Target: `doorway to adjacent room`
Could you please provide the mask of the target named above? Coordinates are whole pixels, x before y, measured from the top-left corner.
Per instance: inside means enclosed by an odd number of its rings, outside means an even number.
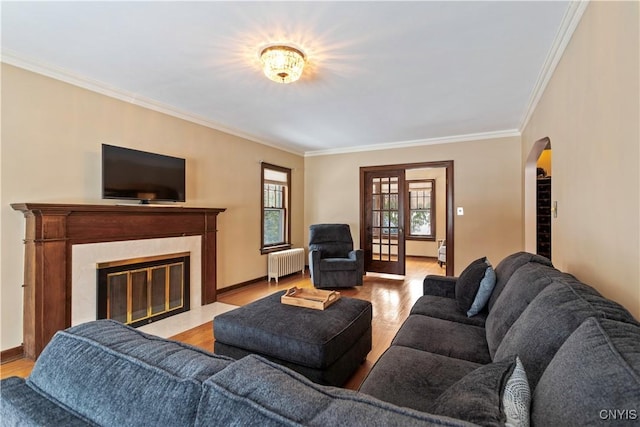
[[[453,161],[439,161],[407,164],[366,167],[360,167],[360,247],[364,250],[365,264],[365,271],[401,275],[405,275],[405,258],[407,254],[407,242],[429,242],[435,246],[439,242],[446,241],[446,275],[453,275],[454,269],[453,176]],[[414,179],[420,176],[419,170],[443,168],[444,185],[444,194],[436,194],[436,180],[426,178]],[[445,199],[444,218],[437,218],[435,210],[437,196]],[[437,235],[436,223],[444,220],[443,235]]]

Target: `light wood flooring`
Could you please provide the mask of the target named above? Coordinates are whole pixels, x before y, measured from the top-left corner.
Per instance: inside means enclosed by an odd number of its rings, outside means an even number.
[[[344,388],[357,389],[373,365],[390,344],[392,339],[401,325],[408,316],[411,307],[422,294],[422,284],[424,277],[428,274],[444,275],[444,268],[439,267],[436,258],[408,257],[406,261],[406,273],[405,277],[371,274],[366,274],[362,287],[339,290],[343,296],[358,298],[370,301],[373,307],[373,319],[372,323],[373,337],[372,349],[366,360],[346,384]],[[217,294],[219,302],[241,306],[278,291],[287,289],[293,286],[313,288],[308,272],[304,277],[298,274],[288,276],[280,280],[278,286],[273,282],[262,281],[234,290]],[[214,339],[212,322],[207,323],[176,335],[170,338],[212,351]],[[33,361],[21,359],[0,365],[0,378],[14,376],[27,377],[33,368]]]

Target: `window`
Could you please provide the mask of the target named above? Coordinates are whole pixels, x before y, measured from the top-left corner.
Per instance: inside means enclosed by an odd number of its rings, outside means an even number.
[[[290,247],[290,192],[291,170],[283,167],[262,163],[262,199],[261,203],[262,211],[262,220],[261,253],[267,253],[272,251],[285,249]]]
[[[435,240],[435,179],[424,179],[422,180],[415,180],[407,181],[408,201],[409,208],[406,222],[410,225],[407,239],[414,239]]]

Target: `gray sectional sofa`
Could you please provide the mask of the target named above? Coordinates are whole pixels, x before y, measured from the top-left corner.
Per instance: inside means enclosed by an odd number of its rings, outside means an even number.
[[[459,308],[457,291],[458,278],[429,276],[424,281],[424,294],[412,308],[411,313],[394,338],[391,346],[379,359],[361,386],[360,391],[397,405],[435,414],[445,414],[483,425],[503,425],[505,420],[500,401],[506,380],[518,356],[527,375],[530,392],[530,420],[532,425],[555,426],[617,425],[622,422],[640,422],[640,325],[628,311],[570,275],[554,269],[548,259],[521,251],[505,258],[495,269],[496,283],[485,309],[475,316],[469,317]]]
[[[253,425],[394,426],[443,425],[505,425],[505,415],[500,402],[522,388],[522,382],[510,389],[511,379],[524,367],[531,392],[531,424],[543,426],[637,424],[640,410],[640,325],[623,307],[602,297],[594,289],[553,268],[547,259],[526,253],[517,253],[506,258],[495,269],[495,287],[484,310],[470,318],[459,308],[457,291],[462,281],[456,278],[428,277],[424,281],[425,293],[417,302],[387,351],[381,356],[358,391],[321,386],[284,367],[254,355],[235,361],[180,343],[151,336],[109,320],[91,322],[58,333],[42,353],[28,379],[10,378],[1,381],[0,418],[1,425],[173,425]]]
[[[111,320],[99,320],[74,327],[57,333],[41,354],[29,378],[10,377],[1,382],[0,411],[0,424],[4,426],[230,426],[328,426],[332,425],[365,426],[467,426],[471,424],[441,416],[435,416],[384,402],[359,392],[315,384],[292,370],[254,355],[235,361],[181,343],[150,336]]]

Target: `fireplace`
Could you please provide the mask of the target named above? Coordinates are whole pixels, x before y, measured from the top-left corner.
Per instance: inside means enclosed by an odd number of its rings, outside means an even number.
[[[188,311],[190,307],[190,253],[181,253],[106,262],[97,264],[97,319],[112,319],[136,327],[177,314]]]
[[[178,238],[196,238],[200,243],[201,255],[190,261],[198,266],[198,283],[190,284],[198,286],[199,298],[194,298],[192,289],[191,304],[207,304],[216,301],[216,219],[225,208],[165,207],[31,203],[18,203],[10,205],[23,213],[26,220],[25,239],[25,265],[23,330],[24,334],[24,355],[35,360],[56,332],[70,326],[77,315],[81,321],[96,319],[95,296],[84,301],[84,296],[74,295],[73,278],[73,265],[77,264],[78,258],[72,255],[78,247],[97,245],[109,247],[124,242],[167,240]],[[119,256],[97,259],[91,267],[90,285],[79,287],[95,293],[95,263],[110,259],[131,258],[142,254],[126,255],[119,251]],[[79,302],[84,307],[90,307],[90,313],[72,311],[72,306]],[[169,250],[156,253],[175,253],[184,251],[184,249]]]

